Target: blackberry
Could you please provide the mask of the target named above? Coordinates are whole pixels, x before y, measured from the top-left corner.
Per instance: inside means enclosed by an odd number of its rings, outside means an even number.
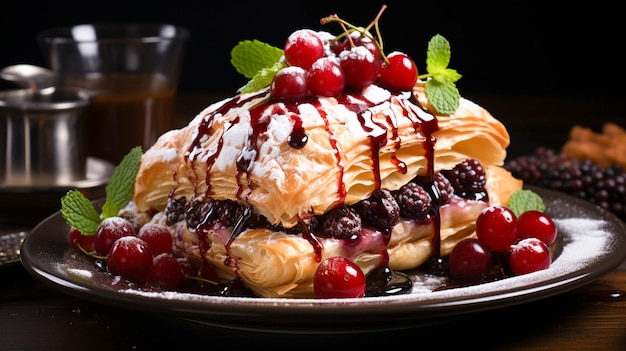
[[[389,190],[385,189],[382,189],[372,194],[370,198],[360,201],[353,205],[353,207],[360,215],[363,223],[385,232],[390,231],[393,226],[398,222],[400,214],[400,207]]]
[[[361,217],[353,209],[346,207],[340,207],[327,212],[323,217],[323,219],[320,225],[320,229],[325,237],[344,239],[348,239],[354,241],[358,240],[360,238],[362,227]]]
[[[593,203],[613,213],[621,219],[626,221],[626,174],[619,164],[606,167],[599,165],[588,159],[576,159],[564,153],[542,147],[538,147],[533,154],[522,156],[506,161],[504,166],[515,177],[522,180],[527,184],[562,192]]]
[[[187,204],[187,208],[185,213],[185,217],[186,223],[188,228],[194,230],[198,229],[201,226],[208,224],[209,219],[213,212],[215,206],[214,201],[209,199],[205,202],[201,201],[194,201]]]
[[[166,224],[171,225],[185,220],[186,206],[187,202],[185,197],[181,197],[177,198],[169,198],[164,211],[166,216]]]
[[[485,187],[486,183],[485,172],[480,162],[474,159],[468,158],[455,166],[452,170],[442,171],[445,176],[450,182],[456,194],[463,198],[477,200],[487,200],[487,193]]]
[[[393,193],[393,195],[397,202],[400,208],[400,214],[402,217],[414,219],[424,219],[430,212],[432,205],[432,199],[428,192],[420,185],[414,182],[409,182]]]
[[[315,232],[319,226],[319,222],[317,217],[313,216],[307,220],[303,220],[299,222],[294,226],[290,228],[286,228],[281,224],[272,225],[268,225],[268,228],[277,231],[281,231],[288,234],[298,234],[306,232],[311,233]]]
[[[440,205],[443,205],[449,203],[451,198],[454,194],[454,188],[449,180],[440,172],[436,172],[434,181],[436,186],[439,191],[439,201]]]
[[[244,206],[234,201],[230,200],[224,200],[220,201],[216,201],[215,206],[214,212],[210,219],[213,224],[220,224],[225,227],[231,227],[235,225],[244,213]]]
[[[185,218],[188,228],[196,229],[201,226],[208,226],[231,227],[235,226],[244,213],[244,206],[234,201],[228,200],[219,200],[207,199],[204,201],[195,201],[187,206]]]
[[[439,199],[439,205],[443,205],[448,203],[454,194],[454,189],[449,181],[441,171],[435,172],[433,181],[438,193],[437,195]],[[429,177],[418,175],[412,181],[416,183],[421,186],[428,191],[430,189],[431,198],[433,199],[432,189],[432,185]]]

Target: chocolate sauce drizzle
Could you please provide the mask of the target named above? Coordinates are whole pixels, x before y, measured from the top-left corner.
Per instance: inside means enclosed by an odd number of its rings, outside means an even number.
[[[210,197],[211,192],[210,171],[220,153],[223,143],[223,135],[218,136],[219,141],[215,150],[202,150],[201,143],[208,136],[214,137],[217,129],[213,128],[216,117],[224,115],[231,110],[244,107],[250,102],[257,99],[256,105],[249,110],[252,131],[236,161],[238,186],[237,197],[246,203],[246,190],[251,190],[252,185],[247,179],[250,165],[258,158],[263,136],[266,132],[272,115],[288,115],[294,124],[288,139],[288,145],[296,150],[306,146],[308,137],[298,110],[300,104],[310,104],[315,107],[324,122],[338,171],[337,184],[337,206],[343,205],[347,193],[346,186],[343,180],[344,168],[336,138],[331,129],[326,113],[318,99],[312,99],[301,101],[275,101],[270,98],[266,89],[252,95],[234,97],[204,116],[186,153],[187,162],[207,162],[206,187],[206,196]],[[372,171],[375,181],[375,190],[380,190],[381,184],[379,151],[382,147],[388,144],[388,133],[391,132],[392,142],[396,150],[400,150],[401,144],[396,121],[404,117],[410,120],[416,133],[423,134],[423,147],[427,161],[426,178],[429,185],[427,189],[430,193],[434,203],[432,216],[435,232],[432,243],[433,251],[426,270],[433,272],[441,271],[443,262],[440,253],[440,242],[439,194],[434,182],[434,145],[436,140],[433,134],[439,129],[436,117],[421,105],[412,92],[395,93],[390,97],[402,106],[403,116],[391,114],[386,116],[387,124],[393,126],[390,131],[387,126],[375,121],[370,108],[377,104],[358,94],[345,94],[338,98],[338,102],[356,114],[363,131],[367,133],[370,145],[372,162]],[[368,283],[368,296],[389,294],[410,289],[411,283],[406,275],[389,271],[388,266],[388,255],[385,249],[379,270],[385,273],[387,284]],[[311,244],[318,260],[321,260],[322,244],[309,229],[309,225],[302,225],[304,229],[302,234]],[[247,210],[233,231],[227,245],[227,250],[231,242],[246,229],[246,225],[252,212]],[[405,163],[393,154],[391,159],[398,171],[404,174],[408,171]],[[239,123],[238,114],[234,114],[230,126]],[[199,159],[199,153],[206,152]],[[231,263],[229,258],[225,264]]]

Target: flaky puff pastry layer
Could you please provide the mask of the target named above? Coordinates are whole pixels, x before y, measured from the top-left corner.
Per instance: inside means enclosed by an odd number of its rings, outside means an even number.
[[[320,98],[310,103],[302,102],[292,107],[279,102],[268,103],[268,92],[237,96],[209,106],[192,120],[186,127],[166,133],[144,154],[135,184],[134,200],[139,210],[163,210],[170,196],[202,199],[207,196],[219,200],[229,199],[245,203],[272,223],[290,227],[296,225],[302,213],[322,214],[341,203],[351,204],[369,197],[377,187],[396,190],[419,174],[426,175],[428,165],[426,141],[429,135],[420,129],[419,120],[406,97],[397,96],[372,84],[362,92],[362,96],[349,96],[340,102],[334,98]],[[449,169],[468,157],[476,159],[486,168],[503,164],[510,138],[503,125],[484,109],[468,100],[462,98],[456,114],[448,116],[435,115],[439,128],[434,134],[434,170]],[[308,139],[301,149],[288,145],[297,121],[301,121],[304,133]],[[430,110],[421,81],[414,89],[421,105]],[[422,118],[433,118],[431,114],[422,112]]]
[[[193,259],[199,265],[208,263],[217,268],[224,282],[239,276],[256,295],[263,297],[286,297],[295,298],[314,297],[313,280],[316,268],[324,258],[335,256],[345,256],[357,263],[366,274],[381,265],[385,253],[388,258],[388,267],[394,270],[408,270],[418,267],[428,260],[434,253],[433,239],[435,234],[435,227],[433,221],[427,222],[401,219],[394,227],[387,243],[381,233],[365,228],[358,243],[348,243],[342,239],[318,238],[321,248],[319,257],[314,245],[301,235],[263,229],[249,229],[236,236],[230,245],[227,244],[232,234],[232,227],[209,231],[203,239],[188,229],[183,221],[170,227],[175,242],[175,253]],[[483,201],[467,200],[454,196],[449,203],[440,207],[440,242],[439,255],[447,256],[459,241],[471,237],[476,237],[475,222],[478,215],[489,204]],[[511,193],[522,187],[522,182],[516,179],[502,167],[492,166],[486,170],[487,187],[491,203],[507,203]],[[164,212],[160,212],[152,220],[165,224]],[[203,251],[199,249],[201,239],[206,241]]]
[[[365,228],[358,242],[349,244],[346,240],[330,238],[317,238],[321,246],[321,251],[318,255],[313,244],[303,236],[260,228],[245,230],[228,245],[232,227],[208,231],[204,250],[199,250],[200,237],[190,230],[181,222],[171,227],[175,240],[176,254],[185,256],[201,264],[209,263],[218,269],[220,277],[225,281],[238,277],[242,279],[247,287],[260,297],[284,297],[299,298],[314,297],[313,281],[316,268],[323,259],[335,256],[343,256],[349,258],[359,265],[365,274],[382,265],[385,253],[388,255],[388,267],[394,270],[406,270],[415,268],[426,262],[433,253],[433,238],[435,234],[435,226],[433,220],[425,222],[403,219],[394,227],[388,244],[381,232]],[[480,201],[466,200],[455,197],[450,203],[441,207],[441,255],[448,255],[457,242],[465,238],[475,236],[475,219],[487,203]],[[164,222],[164,216],[155,216],[154,220]]]
[[[496,165],[502,165],[506,156],[506,149],[510,143],[510,137],[504,125],[481,106],[469,100],[461,98],[459,107],[454,114],[448,115],[435,114],[440,129],[434,134],[437,139],[435,146],[435,169],[450,169],[466,158],[474,158],[487,168]],[[414,92],[420,104],[434,113],[434,109],[429,102],[426,96],[424,82],[419,81],[414,88]]]

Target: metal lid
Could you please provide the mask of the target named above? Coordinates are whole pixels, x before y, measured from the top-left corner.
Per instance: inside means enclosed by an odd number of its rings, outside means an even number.
[[[73,109],[83,107],[92,102],[92,94],[86,90],[82,89],[62,88],[51,87],[37,91],[30,89],[24,89],[0,91],[0,108],[34,111],[49,111]]]

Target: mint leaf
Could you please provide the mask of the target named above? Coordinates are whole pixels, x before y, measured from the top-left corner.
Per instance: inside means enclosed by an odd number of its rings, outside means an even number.
[[[135,178],[141,162],[142,152],[141,147],[137,146],[130,151],[122,160],[115,170],[106,187],[106,200],[102,208],[102,219],[106,218],[116,216],[120,209],[127,205],[133,195]]]
[[[88,236],[95,235],[97,228],[101,221],[101,219],[97,211],[88,198],[83,195],[79,190],[70,190],[61,198],[61,208],[60,213],[69,225],[75,228],[81,233]]]
[[[257,40],[246,40],[238,43],[231,51],[231,63],[237,71],[239,73],[250,79],[255,77],[261,70],[271,67],[280,60],[284,53],[282,49],[270,45]]]
[[[537,194],[531,190],[525,189],[520,189],[513,192],[510,197],[508,207],[518,216],[527,211],[532,210],[545,211],[545,205],[542,198]]]
[[[444,37],[439,34],[432,37],[428,44],[426,64],[426,68],[429,74],[435,74],[442,70],[446,69],[450,61],[451,53],[450,45],[448,41]]]
[[[244,86],[238,89],[238,92],[242,93],[246,93],[258,91],[267,86],[271,84],[272,80],[276,74],[279,70],[287,66],[282,62],[275,62],[271,67],[262,69]]]
[[[460,94],[456,86],[452,83],[446,80],[430,79],[432,80],[427,81],[425,87],[425,91],[429,101],[436,109],[438,113],[449,115],[454,113],[458,109],[460,102]]]
[[[451,56],[450,44],[442,35],[436,34],[429,42],[428,46],[426,64],[427,74],[421,75],[417,78],[423,79],[430,78],[426,83],[426,95],[430,103],[437,112],[441,114],[449,115],[455,112],[458,108],[461,96],[455,84],[462,76],[455,70],[448,67]]]
[[[102,215],[99,215],[97,211],[89,199],[82,194],[79,190],[70,190],[61,198],[61,215],[69,225],[77,229],[81,234],[89,236],[95,235],[97,229],[103,218],[107,218],[117,215],[120,209],[130,201],[134,190],[134,181],[139,168],[142,155],[141,147],[138,146],[132,149],[124,158],[115,170],[106,187],[106,200],[102,210]]]

